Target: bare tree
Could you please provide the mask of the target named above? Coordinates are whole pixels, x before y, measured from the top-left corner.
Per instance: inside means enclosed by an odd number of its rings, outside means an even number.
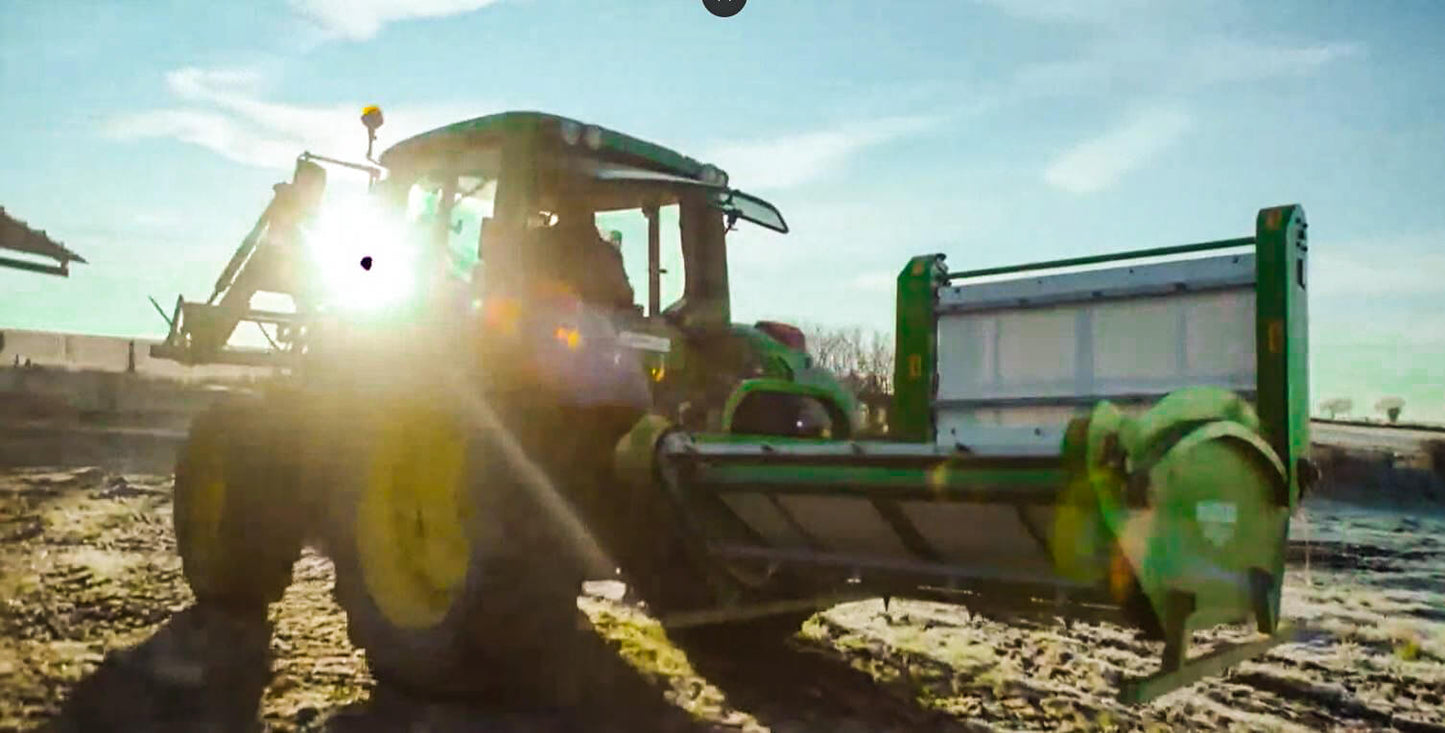
[[[1322,411],[1326,413],[1329,419],[1334,419],[1338,416],[1348,415],[1353,408],[1353,402],[1348,398],[1334,398],[1321,403],[1320,407]]]
[[[1403,399],[1398,397],[1384,397],[1375,406],[1375,410],[1385,414],[1389,422],[1393,424],[1398,422],[1399,416],[1405,404]]]
[[[867,430],[881,432],[886,430],[886,412],[891,401],[894,364],[894,343],[891,335],[880,331],[866,331],[860,327],[832,328],[816,325],[804,327],[810,354],[818,366],[833,373],[858,397],[866,412]]]

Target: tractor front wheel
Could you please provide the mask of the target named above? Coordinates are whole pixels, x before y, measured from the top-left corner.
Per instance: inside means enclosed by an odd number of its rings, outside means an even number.
[[[305,512],[295,493],[294,474],[276,443],[285,428],[263,400],[227,398],[213,405],[194,421],[175,468],[173,525],[185,576],[197,600],[243,609],[261,609],[280,598],[291,581],[292,567],[301,553]]]

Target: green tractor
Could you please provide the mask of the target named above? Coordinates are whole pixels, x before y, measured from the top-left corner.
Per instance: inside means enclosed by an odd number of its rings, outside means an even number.
[[[196,420],[176,468],[176,531],[186,576],[200,602],[259,613],[283,594],[303,545],[317,546],[336,562],[336,595],[376,677],[428,693],[543,693],[565,673],[590,686],[580,656],[596,639],[579,625],[576,597],[583,580],[619,577],[671,629],[773,616],[796,620],[843,598],[904,597],[961,601],[976,609],[1110,619],[1166,642],[1160,673],[1124,684],[1124,698],[1144,701],[1288,639],[1279,611],[1290,516],[1315,473],[1309,463],[1305,217],[1296,205],[1261,210],[1252,237],[991,270],[950,273],[941,254],[913,257],[898,275],[897,352],[888,441],[861,439],[856,399],[813,363],[799,330],[781,323],[732,324],[725,241],[740,221],[786,233],[777,208],[731,187],[723,171],[648,142],[558,116],[516,111],[458,123],[401,142],[367,165],[304,155],[204,303],[177,302],[169,338],[152,353],[184,362],[265,363],[284,373],[260,394],[221,403]],[[1189,659],[1192,629],[1251,622],[1261,638]],[[328,196],[325,163],[359,169],[370,177],[367,196],[351,203]],[[227,345],[240,322],[266,328],[270,351],[241,351]],[[288,293],[295,307],[282,312],[252,307],[256,292]],[[363,114],[374,137],[380,110]],[[632,287],[645,281],[645,307]]]
[[[665,423],[701,433],[822,439],[851,437],[857,425],[857,401],[831,374],[813,365],[800,330],[782,322],[732,323],[724,237],[740,220],[784,234],[788,226],[773,205],[730,187],[723,170],[613,131],[546,114],[514,111],[454,124],[398,143],[369,166],[306,154],[225,269],[207,303],[177,302],[168,338],[151,353],[188,364],[213,363],[272,366],[284,374],[261,393],[220,403],[197,419],[177,467],[176,529],[187,578],[200,600],[256,609],[280,598],[303,544],[319,545],[336,561],[338,596],[377,676],[427,690],[475,683],[461,669],[504,648],[528,658],[539,641],[573,634],[578,583],[626,569],[629,584],[659,607],[702,608],[713,604],[716,580],[677,551],[688,542],[649,475],[628,490],[614,484],[618,446],[635,427]],[[363,170],[371,180],[363,200],[329,197],[326,165]],[[259,351],[228,346],[240,323],[259,325],[273,348]],[[252,307],[256,293],[288,294],[295,307],[283,312]],[[641,237],[635,252],[618,241],[628,227]],[[638,282],[647,305],[636,304],[631,282]]]

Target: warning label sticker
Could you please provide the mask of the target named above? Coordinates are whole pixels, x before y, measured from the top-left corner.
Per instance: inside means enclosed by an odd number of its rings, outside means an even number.
[[[1217,547],[1221,547],[1234,538],[1237,521],[1237,505],[1232,502],[1204,501],[1196,503],[1196,520],[1205,538]]]

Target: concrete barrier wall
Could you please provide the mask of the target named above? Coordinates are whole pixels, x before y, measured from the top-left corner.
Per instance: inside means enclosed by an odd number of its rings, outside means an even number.
[[[186,366],[168,360],[152,358],[149,353],[150,346],[160,342],[155,339],[117,337],[6,329],[0,331],[0,368],[23,366],[28,363],[33,366],[76,371],[131,372],[146,376],[184,381],[243,379],[270,375],[271,369],[225,365]]]
[[[0,369],[0,416],[37,418],[73,416],[84,413],[145,414],[172,415],[193,413],[204,407],[218,392],[203,384],[170,379],[150,378],[119,372],[91,371],[68,371],[40,368]]]
[[[0,330],[0,419],[14,425],[17,421],[79,421],[94,425],[183,426],[220,394],[216,387],[241,387],[272,375],[271,369],[228,366],[189,366],[150,357],[149,348],[156,340],[17,330]]]
[[[1445,440],[1428,442],[1419,452],[1399,453],[1387,448],[1365,449],[1315,444],[1311,454],[1322,472],[1320,483],[1312,490],[1313,497],[1365,506],[1392,508],[1428,508],[1434,510],[1445,508]]]

